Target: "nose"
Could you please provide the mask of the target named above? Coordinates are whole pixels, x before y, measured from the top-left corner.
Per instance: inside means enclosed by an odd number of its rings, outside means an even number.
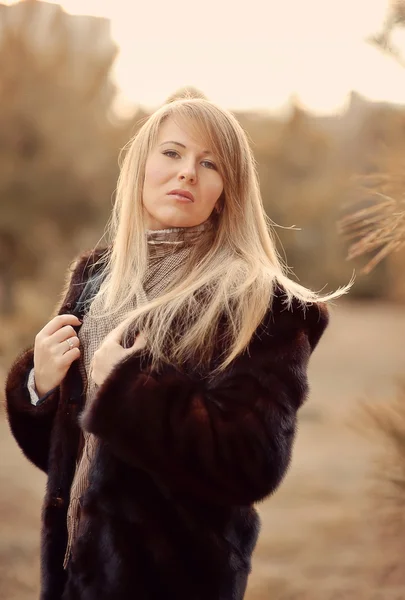
[[[182,181],[186,181],[191,183],[195,183],[197,178],[196,170],[194,165],[192,164],[186,164],[188,165],[184,165],[179,173],[179,180]]]

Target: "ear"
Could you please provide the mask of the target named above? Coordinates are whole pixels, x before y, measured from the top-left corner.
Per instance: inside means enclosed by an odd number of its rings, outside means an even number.
[[[225,203],[225,194],[223,190],[217,202],[214,207],[214,209],[219,215],[222,211]]]

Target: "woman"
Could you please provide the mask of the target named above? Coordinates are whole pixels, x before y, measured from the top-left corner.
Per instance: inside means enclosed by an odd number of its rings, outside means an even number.
[[[10,428],[26,456],[48,475],[42,526],[42,600],[145,599],[230,600],[243,599],[260,522],[253,506],[276,490],[290,463],[297,411],[307,395],[307,362],[329,321],[325,301],[344,292],[346,288],[322,299],[289,279],[277,256],[263,210],[252,153],[243,130],[232,115],[202,98],[170,102],[153,114],[128,145],[117,188],[117,197],[110,226],[111,244],[78,258],[56,315],[37,335],[34,346],[17,359],[7,377],[6,392]]]

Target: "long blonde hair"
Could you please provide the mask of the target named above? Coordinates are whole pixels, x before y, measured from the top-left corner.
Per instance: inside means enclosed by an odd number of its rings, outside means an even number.
[[[156,368],[165,363],[180,366],[191,360],[198,365],[209,365],[220,322],[224,317],[228,327],[221,339],[221,359],[214,372],[221,372],[245,349],[270,306],[276,283],[285,289],[287,305],[295,298],[305,303],[331,299],[347,292],[349,285],[323,297],[291,280],[276,250],[271,221],[265,214],[260,192],[255,160],[245,132],[232,114],[204,98],[186,98],[167,103],[152,114],[126,146],[116,193],[116,200],[107,231],[112,241],[101,261],[102,282],[97,293],[98,317],[114,313],[135,297],[139,306],[128,312],[118,328],[125,334],[131,329],[143,332],[147,340],[147,347]],[[198,133],[214,154],[224,185],[222,209],[210,238],[191,251],[182,275],[161,296],[143,305],[139,294],[148,266],[148,253],[142,196],[146,160],[157,139],[161,124],[169,117],[177,122],[185,123]]]

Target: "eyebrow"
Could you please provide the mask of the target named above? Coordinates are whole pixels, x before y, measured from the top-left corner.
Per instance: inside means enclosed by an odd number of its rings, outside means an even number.
[[[179,142],[175,141],[165,141],[159,145],[159,147],[166,144],[173,144],[181,147],[185,149],[186,149],[186,146],[183,144]],[[212,154],[212,152],[208,150],[204,150],[203,152],[202,150],[202,154]]]

